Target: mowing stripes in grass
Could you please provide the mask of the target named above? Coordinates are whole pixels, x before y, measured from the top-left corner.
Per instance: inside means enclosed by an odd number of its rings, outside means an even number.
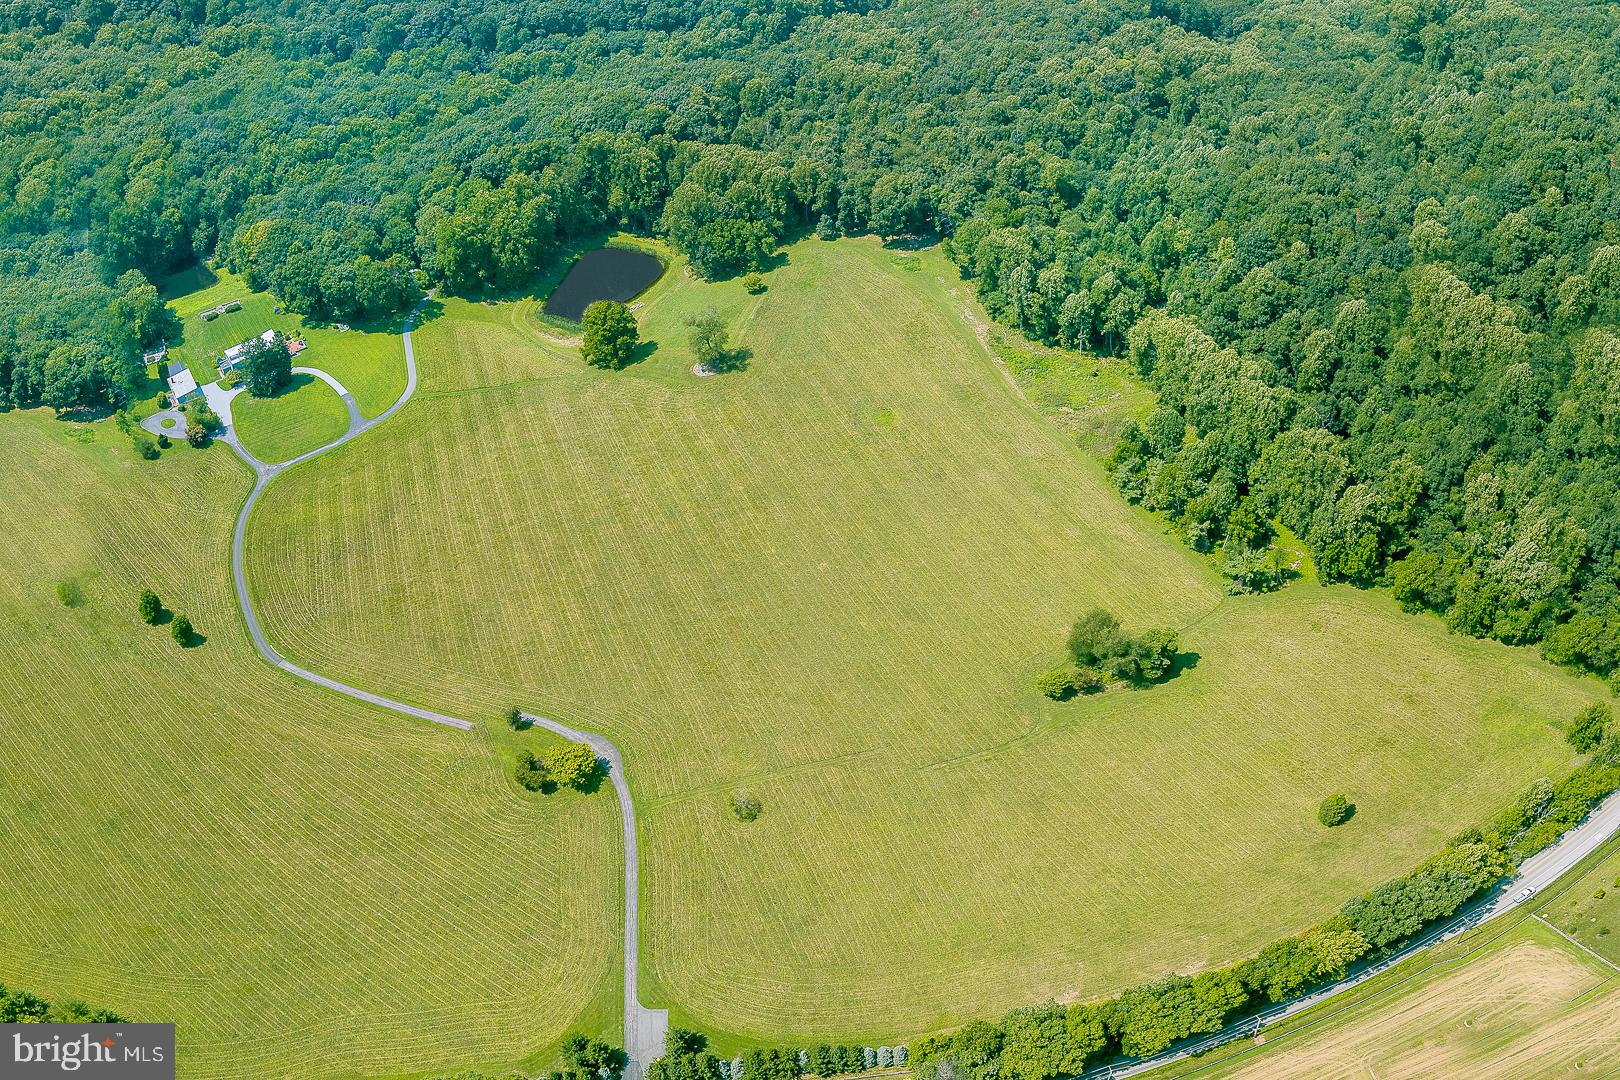
[[[486,734],[448,732],[350,702],[281,675],[258,660],[236,615],[228,571],[230,530],[249,478],[224,446],[141,462],[108,424],[88,444],[64,438],[65,427],[39,412],[0,416],[0,543],[12,556],[13,572],[0,577],[0,648],[7,692],[0,704],[0,895],[0,980],[57,998],[84,997],[135,1018],[178,1023],[182,1077],[409,1075],[546,1063],[538,1059],[575,1023],[616,1031],[621,907],[616,811],[612,801],[566,794],[542,801],[516,791]],[[207,641],[186,651],[136,617],[136,596],[151,586],[173,612],[188,614]],[[55,582],[72,575],[86,599],[73,609],[56,602]]]
[[[1330,913],[1345,896],[1410,867],[1538,774],[1562,771],[1569,759],[1554,727],[1596,691],[1524,652],[1448,636],[1437,622],[1404,616],[1383,596],[1309,586],[1268,597],[1227,598],[1214,571],[1120,499],[1073,438],[1020,402],[977,339],[972,303],[938,251],[904,273],[872,242],[807,242],[790,248],[763,295],[691,279],[675,264],[638,312],[653,356],[623,372],[593,372],[525,320],[525,306],[447,303],[416,337],[425,393],[386,427],[278,481],[255,512],[247,557],[265,630],[285,655],[320,672],[446,711],[497,710],[514,699],[610,737],[625,750],[643,835],[643,1000],[713,1030],[766,1039],[840,1037],[886,1042],[1032,1000],[1103,993],[1163,972],[1227,960]],[[1032,677],[1055,659],[1070,619],[1093,604],[1121,613],[1128,627],[1175,625],[1198,664],[1164,686],[1053,705],[1033,692]],[[752,355],[746,372],[696,380],[684,320],[713,305]],[[1345,789],[1362,810],[1330,835],[1314,822],[1317,801]],[[758,822],[736,823],[724,800],[742,785],[765,804]]]

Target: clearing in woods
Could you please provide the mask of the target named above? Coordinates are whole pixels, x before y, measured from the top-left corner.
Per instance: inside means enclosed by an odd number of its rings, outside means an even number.
[[[1044,998],[1097,995],[1158,974],[1233,960],[1332,911],[1348,895],[1406,870],[1531,781],[1571,764],[1557,725],[1602,691],[1517,649],[1451,636],[1437,620],[1401,615],[1386,595],[1303,584],[1266,597],[1226,597],[1214,571],[1121,499],[1071,436],[1018,400],[965,319],[977,310],[939,251],[906,257],[857,240],[793,245],[761,294],[695,280],[676,259],[637,312],[651,355],[623,372],[593,371],[535,323],[536,304],[444,302],[415,334],[423,389],[392,423],[284,477],[266,493],[249,528],[248,575],[266,632],[284,655],[314,670],[445,712],[488,716],[514,701],[611,738],[625,751],[642,833],[642,1000],[713,1032],[754,1039],[896,1039]],[[1032,676],[1056,659],[1069,621],[1092,604],[1112,608],[1129,627],[1176,626],[1192,666],[1164,685],[1053,705],[1032,692]],[[696,380],[684,319],[712,304],[749,352],[744,371]],[[1335,789],[1350,793],[1357,815],[1332,832],[1316,824],[1316,802]],[[757,822],[734,821],[726,796],[742,787],[764,803]]]
[[[335,325],[308,323],[298,314],[275,311],[279,305],[271,294],[251,292],[242,278],[226,271],[192,270],[165,281],[164,291],[183,326],[181,341],[170,343],[170,357],[185,361],[201,385],[219,377],[214,360],[229,347],[271,329],[306,342],[308,349],[293,358],[293,365],[318,368],[331,374],[351,392],[364,417],[375,417],[395,402],[405,388],[406,374],[401,336],[403,315],[379,324],[342,330]],[[348,417],[341,399],[323,382],[295,373],[292,384],[276,397],[255,399],[245,392],[234,397],[232,410],[237,432],[247,449],[266,462],[284,461],[331,441],[348,428]],[[235,300],[242,308],[204,322],[198,313]]]
[[[622,890],[614,799],[562,793],[543,800],[519,791],[508,777],[504,731],[493,725],[468,734],[414,722],[305,685],[268,667],[253,650],[236,608],[229,572],[231,527],[251,480],[229,449],[177,447],[143,462],[112,424],[68,425],[37,411],[0,416],[0,539],[10,570],[0,577],[0,650],[7,678],[0,702],[0,981],[56,999],[80,998],[140,1019],[178,1023],[184,1077],[440,1075],[470,1066],[541,1066],[570,1027],[617,1035]],[[137,595],[148,586],[207,639],[182,651],[165,625],[145,626],[136,615]],[[65,607],[56,596],[59,581],[77,584],[83,602]]]

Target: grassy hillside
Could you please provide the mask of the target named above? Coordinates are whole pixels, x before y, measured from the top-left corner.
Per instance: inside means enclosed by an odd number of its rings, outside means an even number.
[[[611,1030],[617,1019],[621,896],[613,798],[523,796],[507,781],[488,733],[448,732],[349,702],[276,673],[252,652],[234,605],[228,573],[230,526],[249,485],[246,471],[226,448],[168,450],[157,462],[140,462],[111,424],[74,428],[36,412],[0,416],[0,541],[11,569],[0,577],[0,732],[0,981],[56,998],[81,997],[137,1019],[177,1022],[182,1077],[320,1077],[407,1074],[534,1059],[576,1022]],[[187,650],[135,617],[137,592],[150,585],[173,611],[191,616],[205,641]],[[70,608],[57,599],[58,582],[72,581],[84,599]]]
[[[702,1026],[747,1037],[902,1036],[1040,998],[1093,995],[1163,972],[1229,960],[1331,911],[1344,896],[1407,868],[1532,778],[1568,765],[1557,727],[1593,690],[1525,653],[1448,636],[1436,621],[1404,616],[1383,596],[1305,586],[1264,598],[1227,598],[1211,570],[1120,499],[1070,435],[1023,403],[979,341],[983,319],[938,252],[904,257],[859,240],[792,246],[761,296],[693,280],[677,262],[637,312],[653,355],[624,372],[593,372],[533,321],[531,304],[444,303],[417,335],[424,390],[389,426],[279,481],[253,518],[248,570],[268,632],[288,655],[317,669],[442,709],[491,709],[514,699],[609,734],[625,749],[644,829],[643,996]],[[1030,690],[1032,675],[1056,659],[1069,620],[1094,603],[1118,611],[1129,627],[1174,624],[1194,665],[1160,688],[1051,705]],[[713,304],[751,353],[745,372],[695,379],[682,319]],[[1327,833],[1313,819],[1318,799],[1341,788],[1360,808],[1350,825]],[[757,823],[732,821],[725,797],[743,787],[765,804]],[[1086,393],[1053,385],[1054,401],[1085,404]]]

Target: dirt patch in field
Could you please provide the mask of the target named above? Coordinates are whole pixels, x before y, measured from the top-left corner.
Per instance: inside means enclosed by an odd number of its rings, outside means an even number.
[[[1276,1078],[1358,1078],[1507,1077],[1596,1075],[1620,1065],[1620,994],[1614,993],[1612,983],[1596,991],[1605,978],[1560,949],[1525,940],[1474,961],[1416,991],[1385,1002],[1356,1021],[1317,1033],[1286,1037],[1280,1045],[1224,1076],[1272,1080]]]

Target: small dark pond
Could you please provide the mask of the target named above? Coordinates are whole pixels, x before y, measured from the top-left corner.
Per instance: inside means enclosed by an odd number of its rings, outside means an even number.
[[[617,248],[601,248],[582,255],[542,306],[546,315],[578,322],[589,305],[600,300],[627,301],[640,294],[661,276],[663,267],[659,260],[643,252]]]

